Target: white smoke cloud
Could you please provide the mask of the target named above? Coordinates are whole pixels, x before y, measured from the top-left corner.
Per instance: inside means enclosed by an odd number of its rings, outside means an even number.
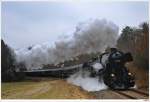
[[[30,50],[26,49],[22,49],[15,51],[17,56],[17,61],[20,62],[25,62],[27,68],[30,69],[37,68],[41,68],[43,64],[47,64],[58,63],[62,61],[68,60],[72,57],[74,57],[81,54],[94,52],[99,52],[104,51],[107,46],[111,47],[115,46],[117,38],[118,38],[118,32],[119,28],[114,23],[107,21],[103,19],[102,20],[96,19],[94,20],[90,20],[86,22],[80,23],[78,24],[71,40],[60,40],[60,41],[55,43],[55,46],[51,47],[51,46],[47,44],[44,44],[33,46],[34,47]]]
[[[89,74],[91,74],[87,71],[84,71],[84,74],[83,71],[84,70],[80,71],[70,76],[67,80],[67,82],[81,87],[85,90],[88,91],[98,91],[107,89],[107,86],[104,84],[103,79],[98,76],[96,77],[90,77]]]

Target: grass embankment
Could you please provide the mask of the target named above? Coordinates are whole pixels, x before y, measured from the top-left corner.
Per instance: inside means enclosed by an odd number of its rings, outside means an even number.
[[[80,87],[75,86],[68,83],[64,80],[44,80],[40,81],[32,81],[16,82],[6,83],[2,83],[2,99],[89,99],[93,98],[93,96],[87,92],[81,89],[80,88]]]

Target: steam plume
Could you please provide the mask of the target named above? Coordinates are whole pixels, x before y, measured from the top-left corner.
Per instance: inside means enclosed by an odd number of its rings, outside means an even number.
[[[78,55],[88,53],[92,53],[104,51],[105,48],[109,46],[110,47],[115,46],[118,35],[118,28],[114,23],[107,21],[103,19],[102,20],[96,19],[94,20],[90,20],[86,22],[80,23],[77,25],[76,30],[73,34],[73,38],[70,40],[69,41],[61,40],[60,41],[55,43],[55,47],[52,47],[47,44],[44,44],[33,46],[31,50],[26,49],[22,49],[15,51],[16,53],[18,62],[25,62],[26,67],[29,69],[37,68],[41,68],[43,64],[50,64],[54,63],[56,64],[62,61],[69,60],[69,59]]]

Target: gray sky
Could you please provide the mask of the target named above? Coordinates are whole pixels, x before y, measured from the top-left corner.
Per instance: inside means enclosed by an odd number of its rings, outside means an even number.
[[[64,35],[71,36],[75,30],[76,25],[81,22],[84,22],[90,19],[102,19],[104,18],[113,22],[119,26],[120,30],[124,27],[128,25],[129,26],[138,26],[141,22],[146,21],[148,21],[148,2],[131,2],[127,1],[129,2],[2,2],[2,30],[1,35],[5,42],[15,49],[25,47],[36,44],[44,43],[46,42],[51,44],[53,46],[54,42],[61,38],[62,40],[64,37]]]

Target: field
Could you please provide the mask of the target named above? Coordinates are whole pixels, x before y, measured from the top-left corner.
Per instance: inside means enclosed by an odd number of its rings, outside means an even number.
[[[60,80],[56,79],[57,80],[46,79],[40,80],[34,79],[34,81],[27,80],[22,82],[16,82],[2,83],[2,99],[90,99],[94,97],[89,93],[83,90],[79,87],[72,85],[68,83],[64,80]]]

